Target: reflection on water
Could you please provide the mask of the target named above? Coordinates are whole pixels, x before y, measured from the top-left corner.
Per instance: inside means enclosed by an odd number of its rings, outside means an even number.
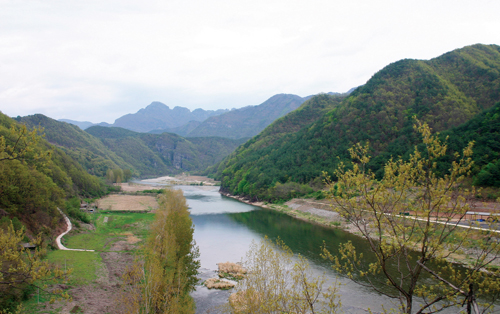
[[[340,243],[352,241],[358,252],[364,252],[363,261],[367,263],[375,261],[375,257],[371,252],[366,241],[361,238],[338,229],[332,229],[299,220],[278,212],[249,205],[221,195],[216,187],[202,187],[185,186],[176,188],[182,189],[187,200],[195,227],[194,237],[200,250],[201,267],[207,269],[205,275],[212,276],[217,267],[217,263],[226,261],[237,262],[242,260],[250,246],[252,240],[259,241],[266,235],[273,240],[279,237],[291,248],[294,253],[307,257],[310,262],[315,275],[327,274],[329,285],[338,280],[341,284],[340,292],[344,313],[367,313],[366,308],[379,313],[382,304],[387,308],[397,308],[395,301],[382,296],[370,289],[354,283],[346,278],[340,277],[333,271],[330,264],[319,256],[324,242],[331,253],[335,254]],[[221,293],[214,291],[210,291],[203,287],[198,287],[195,293],[199,309],[198,313],[205,313],[207,301],[200,302],[199,299],[208,300],[210,304],[221,304],[227,301],[227,293]],[[390,289],[385,283],[385,277],[381,276],[377,288],[383,290]],[[423,283],[429,278],[422,278]],[[448,313],[455,313],[456,308]]]
[[[237,262],[242,260],[250,246],[252,240],[259,241],[266,235],[271,239],[281,238],[296,253],[307,257],[311,262],[312,268],[316,275],[326,274],[328,278],[328,285],[337,280],[337,276],[328,263],[320,257],[321,246],[325,240],[328,248],[334,251],[340,242],[351,240],[357,244],[361,239],[336,229],[331,229],[301,221],[281,213],[245,204],[219,194],[217,188],[183,186],[178,188],[182,189],[189,205],[193,222],[195,226],[194,238],[200,250],[201,267],[212,271],[217,269],[217,263],[226,261]],[[382,303],[388,304],[388,300],[380,296],[369,289],[364,288],[344,278],[338,278],[342,284],[341,293],[344,313],[366,313],[365,309],[379,310]],[[210,291],[203,287],[198,287],[194,295],[204,300],[210,300],[210,304],[215,304],[214,299],[220,298],[219,304],[227,302],[227,294]],[[197,300],[200,314],[207,304],[201,304]]]

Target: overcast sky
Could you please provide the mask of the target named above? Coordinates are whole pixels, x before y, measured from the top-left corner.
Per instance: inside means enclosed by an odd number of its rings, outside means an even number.
[[[363,84],[375,73],[388,64],[404,58],[430,59],[452,50],[477,43],[500,45],[500,1],[435,0],[431,1],[315,0],[302,1],[286,0],[164,0],[160,1],[94,0],[0,0],[0,111],[10,116],[40,113],[56,119],[63,118],[95,122],[112,122],[122,115],[135,112],[154,101],[163,102],[172,108],[178,106],[208,109],[235,108],[259,104],[277,93],[290,93],[305,96],[322,92],[343,92]]]

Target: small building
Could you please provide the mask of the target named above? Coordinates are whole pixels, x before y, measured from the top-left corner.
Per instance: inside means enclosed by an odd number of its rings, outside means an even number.
[[[26,249],[32,250],[32,251],[36,249],[37,246],[31,243],[23,242],[19,244],[21,245],[21,246]]]

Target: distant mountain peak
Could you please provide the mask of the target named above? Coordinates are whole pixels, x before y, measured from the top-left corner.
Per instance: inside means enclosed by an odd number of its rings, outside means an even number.
[[[161,102],[155,101],[154,100],[151,104],[146,107],[147,108],[169,108],[169,106]]]
[[[216,110],[218,111],[198,109],[192,112],[187,108],[179,106],[176,106],[172,109],[163,103],[155,101],[145,108],[141,109],[134,114],[128,114],[116,119],[113,125],[115,127],[119,127],[138,132],[148,132],[152,130],[178,128],[192,121],[203,121],[212,116],[219,115],[227,111],[228,110]]]
[[[163,103],[155,101],[151,103],[151,104],[144,108],[142,108],[136,113],[139,114],[150,114],[150,113],[154,114],[158,114],[165,113],[171,110],[168,106]]]

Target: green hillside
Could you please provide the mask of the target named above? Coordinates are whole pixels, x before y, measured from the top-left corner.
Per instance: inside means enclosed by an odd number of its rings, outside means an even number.
[[[60,149],[51,145],[42,138],[36,145],[28,145],[33,150],[21,158],[12,160],[2,159],[12,155],[8,150],[0,149],[0,175],[0,216],[2,222],[16,218],[26,227],[29,235],[43,232],[48,238],[62,221],[62,217],[56,207],[64,208],[64,203],[67,198],[75,196],[94,197],[103,195],[106,191],[106,187],[94,176],[88,174],[82,166]],[[0,113],[0,138],[5,138],[5,145],[12,147],[19,137],[17,134],[12,134],[10,130],[12,126],[21,127],[16,121]],[[41,159],[36,159],[37,154],[45,156]]]
[[[484,110],[493,107],[500,99],[500,46],[476,45],[453,51],[428,61],[406,59],[391,64],[374,75],[365,85],[358,88],[340,103],[324,114],[314,123],[294,128],[293,122],[285,123],[280,119],[225,159],[213,174],[216,178],[222,180],[222,189],[230,193],[244,195],[252,198],[270,200],[283,197],[283,193],[274,193],[285,184],[289,185],[288,197],[303,188],[296,184],[314,183],[323,170],[332,172],[340,160],[348,160],[347,149],[356,143],[369,141],[374,158],[371,166],[375,172],[380,172],[384,162],[391,155],[404,155],[416,141],[412,132],[413,115],[428,123],[436,131],[444,131],[465,123]],[[280,128],[288,131],[276,138],[263,136]]]
[[[187,171],[194,172],[199,172],[212,165],[220,161],[238,146],[242,143],[242,140],[235,140],[211,137],[207,138],[193,138],[187,139],[175,134],[165,133],[159,134],[139,133],[119,128],[110,127],[112,128],[94,126],[85,131],[99,139],[105,146],[119,156],[126,162],[132,165],[138,171],[141,176],[149,176],[168,175],[175,174]]]
[[[130,169],[134,172],[137,172],[133,166],[125,161],[114,152],[110,150],[98,139],[74,125],[68,123],[60,122],[40,114],[30,115],[32,116],[18,117],[17,121],[26,125],[31,128],[40,126],[44,128],[45,135],[45,139],[50,143],[57,146],[83,166],[89,173],[101,177],[105,176],[107,169]]]

